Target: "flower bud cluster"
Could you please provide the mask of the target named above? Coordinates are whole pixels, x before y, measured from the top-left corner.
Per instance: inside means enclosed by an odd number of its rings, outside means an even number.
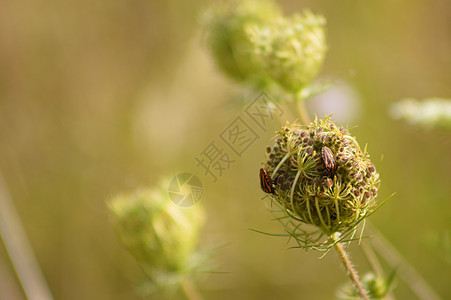
[[[366,151],[362,152],[357,142],[345,128],[336,126],[328,117],[323,120],[316,120],[308,125],[293,124],[282,128],[277,134],[274,147],[267,147],[267,160],[264,167],[271,177],[275,192],[274,199],[288,212],[302,222],[319,227],[323,233],[330,235],[335,232],[342,232],[354,227],[360,220],[374,209],[379,182],[379,176]],[[321,151],[323,147],[328,147],[334,155],[333,160],[337,167],[332,175],[327,168]]]
[[[281,12],[279,7],[271,0],[235,0],[213,6],[205,15],[204,22],[207,29],[208,39],[208,46],[217,65],[224,73],[236,80],[242,82],[246,82],[256,85],[264,85],[267,80],[261,65],[260,61],[255,55],[256,49],[256,45],[251,38],[250,32],[268,22],[281,17]]]
[[[288,17],[283,16],[279,7],[271,0],[260,1],[252,0],[232,1],[222,7],[216,7],[207,14],[206,23],[209,47],[215,60],[222,71],[238,81],[243,81],[259,88],[265,88],[269,86],[277,86],[288,93],[297,94],[309,84],[317,74],[323,62],[326,50],[324,26],[326,22],[324,18],[308,11]]]
[[[307,86],[314,78],[317,74],[323,62],[326,51],[326,47],[324,27],[326,23],[324,18],[307,10],[300,14],[296,14],[288,18],[280,18],[273,22],[255,29],[252,36],[252,41],[258,45],[256,52],[267,74],[284,89],[288,92],[297,93]]]
[[[197,247],[199,232],[204,220],[203,213],[199,205],[188,208],[179,207],[170,200],[163,184],[161,188],[142,190],[137,191],[131,194],[116,196],[109,204],[109,208],[112,214],[116,231],[122,244],[134,257],[139,263],[149,280],[146,284],[155,288],[164,288],[181,280],[193,271]]]
[[[362,286],[367,292],[370,299],[386,299],[388,294],[393,288],[393,281],[395,273],[392,273],[390,277],[386,281],[386,279],[373,273],[374,272],[369,272],[364,275],[361,279]],[[350,299],[361,299],[360,294],[351,283],[347,283],[340,288],[337,292],[337,298],[349,300]]]

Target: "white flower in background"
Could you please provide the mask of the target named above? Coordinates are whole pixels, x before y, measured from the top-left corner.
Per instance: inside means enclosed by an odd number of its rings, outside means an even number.
[[[416,99],[405,99],[391,105],[390,110],[390,115],[395,119],[403,119],[411,124],[430,129],[431,128],[446,130],[451,130],[451,99],[435,98],[430,98],[422,101],[414,100]]]

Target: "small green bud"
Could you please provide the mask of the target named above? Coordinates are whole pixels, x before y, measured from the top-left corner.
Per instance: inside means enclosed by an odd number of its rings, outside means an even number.
[[[280,8],[272,0],[248,0],[240,1],[236,0],[216,5],[205,14],[204,23],[207,30],[207,42],[214,58],[219,68],[228,75],[238,81],[245,81],[260,85],[264,85],[267,80],[259,60],[255,55],[256,49],[256,45],[251,39],[251,32],[256,28],[263,24],[281,16]]]
[[[390,111],[393,118],[398,119],[403,119],[407,121],[411,124],[420,126],[426,128],[433,128],[451,131],[451,99],[435,98],[430,98],[420,102],[414,99],[405,99],[393,104]]]
[[[370,272],[361,277],[361,282],[363,287],[367,292],[370,299],[383,299],[392,288],[392,275],[387,281],[382,277],[376,275],[372,272]],[[346,283],[337,293],[337,297],[340,299],[361,299],[360,294],[351,283]]]
[[[324,28],[326,21],[323,17],[306,10],[301,14],[296,14],[288,18],[281,17],[275,21],[266,23],[267,25],[255,27],[252,36],[252,40],[256,45],[256,52],[267,74],[270,77],[289,93],[297,93],[303,90],[314,78],[317,74],[323,62],[326,51],[325,33]]]
[[[170,200],[167,192],[162,184],[162,188],[141,190],[131,194],[116,196],[109,204],[109,208],[113,216],[118,237],[125,248],[134,256],[153,285],[160,288],[179,281],[193,271],[193,260],[197,247],[199,232],[204,220],[203,212],[199,204],[188,208],[179,207]]]
[[[316,120],[308,125],[293,124],[283,127],[281,131],[277,133],[275,144],[267,155],[268,159],[263,167],[271,177],[275,192],[273,198],[288,215],[299,222],[313,225],[319,228],[324,235],[329,236],[336,232],[343,233],[354,229],[361,220],[375,209],[376,205],[375,199],[380,181],[379,176],[367,153],[362,152],[357,142],[345,128],[336,126],[328,117],[323,120]],[[323,147],[327,147],[331,151],[324,151]]]

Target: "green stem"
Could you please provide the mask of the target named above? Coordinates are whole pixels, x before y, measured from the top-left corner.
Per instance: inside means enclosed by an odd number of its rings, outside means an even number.
[[[18,278],[18,280],[22,287],[26,298],[33,299],[51,300],[53,297],[44,277],[27,236],[22,223],[14,205],[13,199],[10,197],[9,191],[1,173],[0,174],[0,240],[3,240],[6,249]]]
[[[420,299],[427,299],[436,300],[441,299],[440,297],[421,276],[403,257],[393,245],[387,240],[383,234],[370,224],[369,231],[375,236],[371,240],[371,244],[390,266],[392,268],[397,268],[397,273],[401,279],[405,281],[407,284],[418,297]]]
[[[367,241],[363,241],[361,245],[364,255],[368,261],[375,273],[378,277],[382,277],[383,276],[383,272],[381,264],[380,264],[374,251],[368,243],[367,245]]]
[[[371,246],[368,241],[363,241],[362,245],[362,249],[364,254],[375,273],[375,275],[379,278],[384,277],[383,270],[381,265],[374,250]],[[396,298],[394,296],[393,294],[389,289],[384,299],[388,300],[392,300]]]
[[[307,112],[305,105],[305,101],[300,96],[296,95],[294,97],[294,101],[298,111],[299,116],[303,124],[307,124],[310,123],[310,119]]]
[[[336,249],[336,250],[340,259],[342,262],[346,270],[346,272],[354,286],[356,288],[362,299],[368,300],[370,299],[368,295],[366,290],[363,287],[359,279],[358,275],[353,266],[348,255],[343,246],[341,242],[336,242],[338,238],[338,233],[336,233],[331,237],[335,242],[334,248]]]
[[[193,283],[188,279],[186,279],[182,282],[181,287],[188,300],[200,300],[204,299],[202,297],[197,290]]]
[[[342,263],[345,268],[349,278],[357,290],[363,300],[370,300],[366,290],[363,287],[347,253],[342,244],[343,243],[337,242],[339,234],[336,233],[331,236],[331,239],[335,242],[334,246]],[[305,101],[297,93],[294,97],[294,101],[296,105],[302,123],[306,124],[311,123],[305,105]],[[316,198],[316,206],[319,215],[324,226],[325,226],[324,221],[321,216],[317,202]],[[312,224],[314,223],[310,214],[309,201],[307,201],[307,205],[310,218]]]

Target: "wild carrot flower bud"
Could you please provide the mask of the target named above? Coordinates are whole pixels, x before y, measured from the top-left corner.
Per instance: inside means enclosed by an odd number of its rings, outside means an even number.
[[[306,10],[301,14],[296,14],[288,18],[281,17],[275,21],[266,23],[266,25],[254,28],[252,36],[252,40],[257,46],[257,53],[267,74],[284,89],[288,92],[293,93],[298,93],[303,89],[311,82],[318,72],[324,59],[326,48],[324,26],[326,22],[323,17]]]
[[[320,229],[321,236],[330,236],[335,233],[344,233],[353,231],[360,221],[375,209],[375,200],[379,183],[379,176],[366,151],[362,151],[354,137],[345,128],[336,126],[328,117],[323,120],[316,120],[308,125],[293,124],[282,128],[277,134],[275,144],[267,155],[268,159],[263,166],[271,178],[275,193],[271,196],[281,208],[293,221],[313,225]],[[296,226],[296,230],[304,232],[296,236],[304,236],[305,247],[322,247],[314,243],[309,233]]]
[[[207,41],[214,59],[221,70],[231,77],[239,81],[245,81],[258,84],[264,84],[268,76],[264,74],[260,61],[255,57],[256,45],[250,38],[250,33],[254,28],[281,16],[280,8],[271,0],[247,0],[241,1],[237,0],[217,5],[205,13],[204,23],[207,30]]]
[[[373,272],[369,272],[362,277],[361,280],[363,288],[366,290],[370,299],[385,299],[385,296],[393,289],[392,285],[395,273],[393,272],[391,276],[386,280],[383,277],[375,275]],[[353,285],[347,282],[337,293],[338,299],[361,299],[360,295]]]
[[[164,188],[138,190],[132,194],[116,196],[109,204],[109,208],[112,214],[118,236],[122,244],[134,257],[139,263],[149,280],[146,284],[152,288],[165,288],[178,283],[191,274],[197,266],[194,264],[200,227],[203,223],[203,212],[198,204],[189,208],[179,207],[172,202]]]
[[[420,102],[414,99],[405,99],[391,106],[391,114],[394,119],[404,119],[410,123],[416,125],[427,128],[433,128],[451,131],[451,99],[431,98]]]

